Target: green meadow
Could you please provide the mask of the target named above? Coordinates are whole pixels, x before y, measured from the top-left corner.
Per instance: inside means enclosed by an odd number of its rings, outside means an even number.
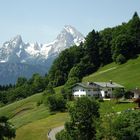
[[[83,78],[84,83],[85,82],[90,81],[105,82],[111,80],[117,83],[121,84],[127,89],[132,89],[138,87],[140,87],[140,57],[136,58],[138,59],[132,59],[127,62],[127,63],[120,65],[113,63],[107,65],[101,68],[96,72],[90,75]]]

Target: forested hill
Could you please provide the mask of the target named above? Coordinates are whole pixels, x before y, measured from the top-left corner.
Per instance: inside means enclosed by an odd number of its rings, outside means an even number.
[[[77,82],[81,80],[83,76],[87,75],[94,72],[98,70],[98,68],[103,66],[112,62],[114,62],[118,64],[122,64],[129,60],[129,59],[137,57],[138,54],[140,54],[140,19],[137,13],[135,12],[132,18],[126,23],[123,22],[122,24],[112,28],[107,28],[99,32],[94,30],[92,31],[86,36],[85,41],[83,44],[81,42],[80,46],[74,46],[62,52],[53,64],[48,74],[49,84],[50,84],[55,87],[58,86],[71,82]]]

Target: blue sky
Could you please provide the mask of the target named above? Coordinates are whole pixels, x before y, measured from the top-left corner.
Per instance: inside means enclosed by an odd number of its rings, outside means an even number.
[[[78,29],[81,33],[85,35],[93,29],[97,30],[101,30],[107,27],[111,27],[122,23],[123,22],[127,22],[132,16],[136,10],[140,16],[140,0],[0,0],[0,45],[11,38],[19,34],[20,34],[25,42],[34,42],[36,41],[40,43],[46,43],[52,41],[62,29],[64,25],[71,25]]]

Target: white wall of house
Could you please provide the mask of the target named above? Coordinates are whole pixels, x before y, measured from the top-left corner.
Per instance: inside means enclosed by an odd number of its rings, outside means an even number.
[[[112,97],[112,88],[106,87],[104,88],[103,88],[100,90],[101,92],[102,97],[105,98],[107,96]]]
[[[74,97],[78,97],[87,96],[97,96],[99,93],[100,92],[96,89],[92,90],[94,89],[89,89],[79,86],[75,86],[72,90]]]
[[[140,98],[140,94],[136,93],[134,93],[134,98]]]
[[[105,95],[105,91],[103,90],[101,90],[101,95],[104,99]]]
[[[86,91],[83,87],[79,86],[75,86],[72,90],[74,97],[77,97],[86,96]]]

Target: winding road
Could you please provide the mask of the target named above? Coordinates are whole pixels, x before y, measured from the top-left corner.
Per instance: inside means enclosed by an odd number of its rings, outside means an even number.
[[[49,131],[48,136],[48,140],[56,140],[55,135],[59,132],[64,129],[64,126],[61,126],[54,128]]]

